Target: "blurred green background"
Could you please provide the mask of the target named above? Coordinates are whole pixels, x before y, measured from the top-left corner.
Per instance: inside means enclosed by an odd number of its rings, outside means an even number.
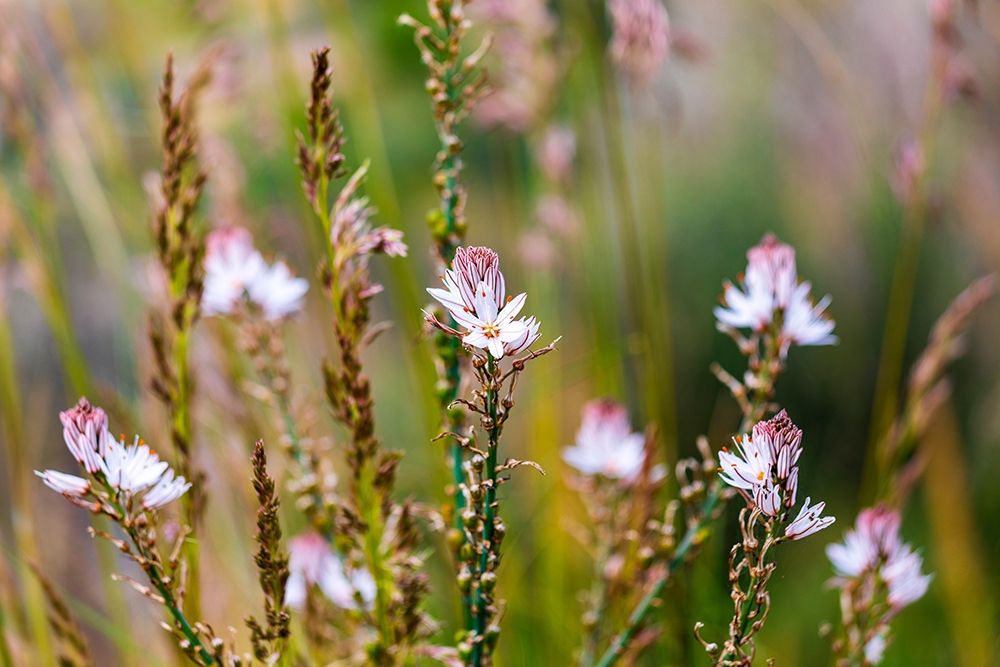
[[[794,349],[776,396],[805,431],[801,488],[826,501],[839,522],[823,535],[783,548],[772,592],[773,610],[757,653],[786,665],[829,664],[828,642],[818,628],[838,617],[836,594],[822,586],[832,572],[822,550],[854,521],[870,441],[880,358],[900,359],[907,369],[945,305],[973,278],[1000,268],[1000,5],[986,0],[962,19],[963,63],[976,78],[976,96],[950,99],[931,123],[923,105],[931,56],[930,20],[925,0],[673,0],[668,3],[676,52],[645,86],[627,80],[606,57],[609,28],[600,1],[510,1],[508,8],[520,23],[476,27],[499,31],[490,75],[525,107],[508,119],[491,106],[464,124],[469,241],[499,250],[510,289],[529,292],[525,313],[540,317],[544,341],[561,334],[560,350],[527,372],[504,444],[507,455],[538,460],[549,475],[521,474],[502,490],[508,530],[500,588],[508,603],[498,660],[501,665],[569,665],[580,638],[580,601],[591,565],[568,528],[585,516],[565,481],[559,450],[572,441],[583,402],[605,394],[626,402],[637,429],[650,421],[661,426],[665,462],[693,453],[697,434],[723,446],[739,419],[737,407],[707,369],[713,360],[738,373],[743,362],[729,339],[715,332],[712,312],[725,278],[734,279],[745,265],[744,252],[770,230],[798,250],[799,274],[832,299],[839,346]],[[154,605],[123,588],[134,626],[112,629],[85,516],[29,476],[35,467],[70,469],[56,414],[85,391],[110,408],[114,432],[136,430],[167,454],[164,416],[146,388],[150,371],[145,312],[153,258],[146,184],[159,167],[157,88],[165,55],[172,51],[183,78],[206,53],[213,53],[215,77],[201,105],[202,159],[210,178],[201,217],[205,225],[244,224],[268,253],[286,257],[297,273],[311,278],[319,253],[294,163],[294,130],[301,128],[311,49],[330,44],[351,163],[373,159],[368,189],[382,222],[405,230],[411,256],[374,267],[386,287],[377,315],[396,325],[368,354],[383,444],[406,450],[398,493],[439,505],[448,474],[434,431],[431,353],[419,330],[424,287],[435,282],[424,214],[437,204],[430,180],[437,143],[412,33],[394,23],[399,12],[427,15],[419,0],[0,1],[0,176],[0,299],[4,333],[0,541],[11,568],[16,567],[15,523],[33,525],[40,547],[39,561],[80,613],[102,665],[128,661],[151,665],[169,654]],[[992,302],[975,319],[964,358],[953,367],[954,394],[933,420],[923,444],[934,460],[905,514],[904,536],[920,548],[935,579],[927,596],[899,616],[885,665],[980,665],[997,664],[1000,505],[999,308]],[[196,441],[210,483],[204,593],[208,619],[223,629],[257,609],[248,455],[254,437],[276,438],[264,411],[239,383],[224,322],[203,320],[197,338]],[[724,557],[737,532],[731,507],[691,574],[669,590],[657,617],[664,635],[642,664],[706,664],[689,628],[702,619],[711,638],[723,635],[730,610]],[[298,400],[315,404],[315,432],[337,436],[323,410],[319,361],[326,352],[326,306],[314,282],[307,313],[286,326]],[[910,234],[891,182],[897,145],[917,134],[932,139],[922,234]],[[906,242],[919,254],[913,283],[900,289],[913,306],[901,345],[882,346],[892,277]],[[547,178],[536,155],[551,125],[570,127],[577,138],[571,173],[562,184]],[[432,539],[433,611],[451,631],[457,612],[447,553]],[[568,208],[555,226],[537,206],[555,195]],[[31,509],[12,505],[16,489],[25,488]],[[903,372],[880,390],[891,396],[906,380]]]

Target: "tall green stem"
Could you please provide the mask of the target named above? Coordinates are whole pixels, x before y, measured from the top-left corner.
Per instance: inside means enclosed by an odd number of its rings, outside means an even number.
[[[175,442],[184,443],[184,450],[182,457],[184,474],[190,480],[194,480],[194,467],[191,463],[191,453],[190,382],[189,357],[188,352],[190,336],[188,330],[182,329],[177,332],[173,349],[173,363],[177,381],[177,398],[172,408],[171,423]],[[185,611],[193,616],[199,614],[201,601],[200,590],[200,545],[197,533],[197,525],[200,521],[198,503],[199,492],[184,495],[184,508],[187,521],[195,532],[187,541],[184,549],[188,572],[186,593],[184,601]]]
[[[486,392],[486,414],[490,425],[487,430],[488,446],[485,467],[485,498],[482,552],[479,561],[479,575],[487,572],[494,547],[496,508],[497,466],[500,427],[498,421],[498,398],[499,388],[496,377],[497,364],[489,355],[484,369],[490,383]],[[489,619],[489,602],[479,586],[476,590],[475,609],[475,629],[478,640],[473,647],[473,659],[472,664],[478,667],[483,664],[484,659],[492,650],[492,644],[486,647],[484,640]]]

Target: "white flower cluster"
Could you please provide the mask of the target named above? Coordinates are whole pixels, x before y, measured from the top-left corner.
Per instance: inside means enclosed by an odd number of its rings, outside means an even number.
[[[863,649],[865,664],[874,665],[880,663],[889,641],[889,622],[902,609],[922,597],[929,587],[931,575],[922,574],[922,559],[900,536],[901,517],[897,511],[880,506],[863,510],[859,515],[854,529],[846,532],[843,542],[828,545],[826,551],[837,575],[832,581],[852,601],[843,608],[849,608],[851,617],[868,619],[867,627],[848,628],[849,633],[856,633],[854,639]]]
[[[600,475],[629,484],[638,478],[643,466],[645,438],[641,433],[633,432],[625,408],[612,400],[595,400],[585,404],[581,425],[578,431],[575,444],[563,450],[563,460],[585,475]]]
[[[107,415],[102,409],[94,407],[83,397],[73,409],[59,413],[64,427],[63,433],[67,448],[89,476],[82,477],[51,470],[35,471],[47,486],[73,500],[85,501],[92,491],[94,483],[111,488],[127,504],[137,501],[146,509],[157,509],[182,496],[192,485],[182,477],[175,475],[174,471],[137,437],[131,446],[114,439],[109,432]]]
[[[207,315],[223,315],[232,313],[239,303],[245,299],[258,306],[268,320],[277,320],[301,310],[303,298],[308,289],[308,283],[305,279],[294,277],[286,264],[282,260],[269,265],[255,248],[249,231],[240,227],[225,227],[209,233],[206,244],[204,291],[202,298],[202,310]]]
[[[747,499],[768,517],[778,517],[796,505],[798,482],[797,462],[802,452],[801,442],[802,433],[783,410],[771,419],[756,423],[750,435],[734,438],[737,454],[724,449],[719,452],[720,476],[724,482],[742,491]],[[822,517],[825,503],[810,504],[811,499],[807,497],[797,516],[785,528],[785,537],[797,540],[824,529],[834,522],[834,517]]]
[[[749,250],[747,268],[740,284],[724,283],[723,305],[714,310],[719,326],[737,329],[750,329],[758,333],[775,326],[782,356],[786,355],[790,345],[827,345],[837,343],[837,338],[833,335],[834,323],[825,312],[831,299],[828,295],[815,304],[810,297],[811,287],[809,282],[799,282],[796,269],[795,250],[790,246],[780,242],[772,235],[767,235],[760,243]]]
[[[539,338],[539,322],[533,317],[515,319],[523,307],[526,299],[525,292],[513,297],[506,295],[504,277],[499,268],[499,258],[496,252],[486,247],[459,247],[451,267],[442,278],[446,289],[428,288],[428,293],[446,307],[454,319],[465,331],[461,332],[463,344],[487,350],[497,359],[518,354],[526,349]]]
[[[932,576],[921,574],[922,559],[900,536],[900,516],[898,512],[881,507],[864,509],[859,515],[854,529],[847,531],[843,543],[830,544],[827,548],[827,553],[838,576],[835,582],[842,585],[848,584],[848,580],[858,579],[867,573],[874,573],[886,584],[888,603],[897,611],[921,598],[927,590]]]

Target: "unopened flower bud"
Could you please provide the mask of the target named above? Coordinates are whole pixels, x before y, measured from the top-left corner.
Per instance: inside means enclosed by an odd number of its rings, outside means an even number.
[[[504,538],[506,533],[506,528],[504,522],[497,517],[494,521],[493,541],[498,547]]]
[[[458,586],[461,592],[466,593],[470,590],[472,578],[471,573],[468,567],[463,566],[458,573],[456,578]]]
[[[479,517],[473,510],[467,510],[462,513],[463,524],[469,531],[475,531],[479,525]]]

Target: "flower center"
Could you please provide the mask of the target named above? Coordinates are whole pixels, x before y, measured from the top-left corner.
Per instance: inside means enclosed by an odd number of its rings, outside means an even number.
[[[488,323],[483,326],[483,334],[488,338],[494,338],[498,336],[500,332],[499,327],[494,323]]]

